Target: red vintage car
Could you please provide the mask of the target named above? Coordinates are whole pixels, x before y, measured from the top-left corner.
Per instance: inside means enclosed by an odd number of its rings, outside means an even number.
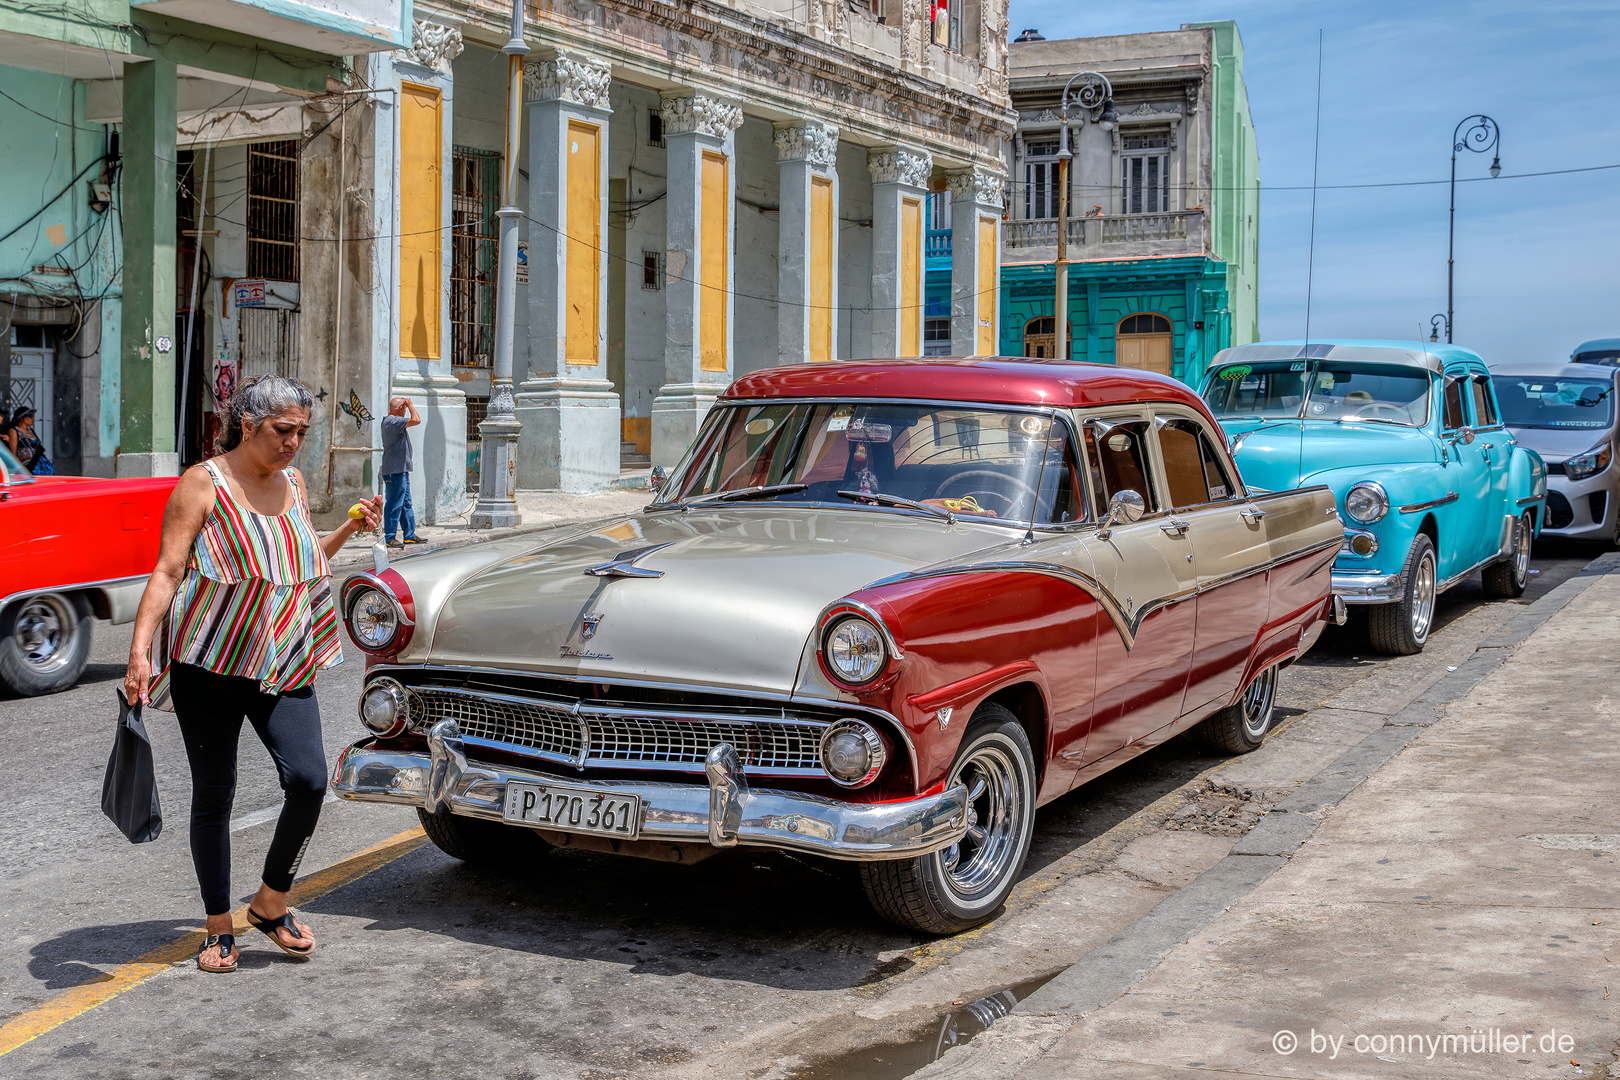
[[[1030,845],[1036,807],[1195,725],[1211,745],[1236,754],[1256,748],[1270,728],[1277,672],[1309,648],[1335,610],[1329,571],[1344,535],[1328,488],[1262,494],[1246,490],[1204,401],[1180,382],[1147,373],[1079,362],[985,359],[852,361],[766,370],[737,380],[712,409],[686,458],[640,514],[396,562],[346,580],[340,605],[350,635],[371,657],[359,711],[371,734],[342,753],[333,784],[340,797],[414,805],[431,840],[456,858],[513,864],[560,845],[687,863],[740,843],[859,861],[870,902],[891,921],[930,933],[954,932],[989,919],[1014,886]]]
[[[61,476],[34,476],[0,447],[0,683],[15,694],[30,696],[63,690],[73,685],[84,669],[90,650],[94,618],[119,623],[133,620],[147,578],[156,562],[163,511],[177,478],[103,479]]]

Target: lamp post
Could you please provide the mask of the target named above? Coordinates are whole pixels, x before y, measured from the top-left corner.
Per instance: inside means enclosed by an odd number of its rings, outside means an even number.
[[[1447,343],[1451,343],[1450,322],[1448,317],[1441,314],[1436,314],[1431,317],[1431,331],[1430,342],[1435,343],[1439,342],[1439,336],[1443,329],[1446,335]]]
[[[1494,157],[1489,170],[1492,178],[1499,177],[1501,169],[1498,151],[1500,131],[1494,120],[1482,114],[1476,114],[1464,118],[1454,129],[1451,160],[1450,207],[1448,238],[1448,300],[1445,321],[1446,342],[1452,344],[1452,324],[1454,300],[1454,264],[1455,194],[1457,153],[1465,149],[1479,153],[1492,152]]]
[[[515,415],[513,391],[513,359],[519,219],[524,215],[515,204],[521,127],[523,58],[530,50],[524,39],[523,0],[512,0],[511,38],[500,50],[508,56],[507,126],[501,190],[502,204],[496,214],[499,224],[495,338],[491,392],[485,419],[479,425],[481,443],[479,496],[469,520],[472,530],[516,526],[522,522],[515,498],[516,447],[522,427]]]
[[[1072,100],[1082,108],[1094,111],[1100,109],[1099,123],[1104,131],[1112,130],[1117,120],[1111,84],[1103,74],[1088,71],[1075,74],[1064,85],[1060,109],[1060,147],[1058,157],[1058,205],[1057,254],[1055,266],[1056,288],[1054,331],[1054,354],[1061,358],[1068,359],[1068,335],[1067,312],[1068,277],[1067,240],[1069,169],[1072,153],[1069,148],[1068,112],[1072,88],[1077,80],[1087,80],[1072,95]]]

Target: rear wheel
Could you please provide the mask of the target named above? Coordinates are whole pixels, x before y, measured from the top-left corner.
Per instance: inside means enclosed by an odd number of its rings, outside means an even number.
[[[1271,728],[1279,665],[1273,665],[1258,674],[1237,702],[1201,722],[1195,730],[1201,743],[1213,752],[1235,755],[1248,753],[1258,748]]]
[[[1432,628],[1437,592],[1437,563],[1433,544],[1427,535],[1420,533],[1413,542],[1402,574],[1403,592],[1400,601],[1372,606],[1368,614],[1369,634],[1373,648],[1380,652],[1393,655],[1411,655],[1422,651]]]
[[[0,640],[0,682],[19,696],[36,696],[71,688],[83,672],[91,648],[92,620],[69,596],[59,593],[42,593],[25,598],[12,608],[3,624],[9,627],[9,633]]]
[[[915,858],[860,864],[868,899],[881,916],[901,926],[931,934],[953,934],[987,921],[1007,898],[1027,857],[1034,825],[1036,777],[1034,756],[1026,733],[1008,709],[989,702],[978,709],[964,737],[946,786],[964,784],[969,790],[969,829],[960,841],[941,851]]]
[[[1527,585],[1534,524],[1528,511],[1519,519],[1514,528],[1508,557],[1486,568],[1481,576],[1486,595],[1494,599],[1512,599],[1522,595]]]
[[[447,855],[470,864],[518,866],[547,854],[553,847],[530,828],[452,814],[434,815],[418,807],[417,813],[424,831],[432,842]]]

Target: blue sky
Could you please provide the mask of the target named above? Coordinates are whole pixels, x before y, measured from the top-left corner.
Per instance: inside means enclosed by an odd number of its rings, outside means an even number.
[[[1304,327],[1311,192],[1264,189],[1311,184],[1318,28],[1324,31],[1320,184],[1447,179],[1452,128],[1471,112],[1492,116],[1501,125],[1503,178],[1488,180],[1489,155],[1459,154],[1458,176],[1488,178],[1458,185],[1455,338],[1493,362],[1563,358],[1583,339],[1620,335],[1620,170],[1510,180],[1509,174],[1620,163],[1620,2],[1361,2],[1354,4],[1181,0],[1143,0],[1115,5],[1078,4],[1073,0],[1011,0],[1011,34],[1035,26],[1049,39],[1174,29],[1187,20],[1235,19],[1245,42],[1246,80],[1261,159],[1262,194],[1260,323],[1263,338],[1299,337]],[[1318,192],[1311,336],[1415,337],[1446,304],[1447,185]]]

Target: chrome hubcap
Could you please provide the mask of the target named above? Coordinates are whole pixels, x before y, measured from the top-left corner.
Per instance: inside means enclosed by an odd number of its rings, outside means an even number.
[[[948,784],[964,784],[969,788],[968,831],[957,843],[938,853],[946,884],[960,901],[970,902],[996,891],[1018,857],[1028,809],[1019,789],[1018,768],[1007,750],[991,743],[977,750],[959,763]]]
[[[1256,677],[1245,692],[1242,701],[1244,731],[1250,739],[1257,741],[1263,738],[1269,728],[1277,679],[1277,669],[1274,665]]]
[[[41,596],[25,601],[16,619],[14,634],[23,660],[40,673],[53,671],[68,663],[68,645],[74,619],[64,600],[55,596]]]
[[[1436,575],[1434,557],[1432,552],[1425,552],[1414,572],[1412,600],[1412,630],[1414,639],[1419,643],[1425,642],[1430,631],[1435,604]]]
[[[1515,548],[1513,558],[1514,573],[1516,583],[1522,586],[1528,577],[1531,543],[1531,529],[1527,519],[1521,517],[1515,532]]]

